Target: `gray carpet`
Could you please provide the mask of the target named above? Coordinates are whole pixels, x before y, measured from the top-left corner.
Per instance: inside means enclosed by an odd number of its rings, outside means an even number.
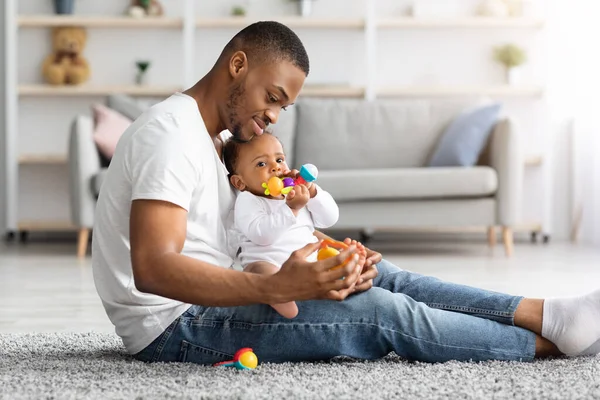
[[[298,398],[331,400],[340,398],[477,399],[600,399],[600,358],[559,359],[522,363],[491,362],[481,363],[461,363],[453,362],[441,364],[410,363],[392,355],[375,362],[361,362],[340,359],[330,362],[269,365],[265,364],[252,371],[242,371],[185,364],[145,364],[134,360],[126,355],[118,338],[113,334],[0,334],[0,398],[5,399],[153,399],[176,398],[203,399],[213,398],[266,399]]]

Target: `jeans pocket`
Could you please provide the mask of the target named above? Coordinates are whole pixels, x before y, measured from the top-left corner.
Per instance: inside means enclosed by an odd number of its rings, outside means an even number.
[[[231,360],[233,360],[234,355],[221,352],[194,344],[182,339],[180,354],[180,361],[204,365],[211,365],[220,362]]]

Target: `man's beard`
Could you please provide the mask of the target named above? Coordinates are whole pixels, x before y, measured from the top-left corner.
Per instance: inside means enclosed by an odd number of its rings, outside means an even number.
[[[229,122],[231,127],[230,131],[236,140],[242,142],[247,142],[250,140],[244,140],[242,137],[242,133],[241,131],[242,125],[239,120],[239,116],[237,111],[240,106],[242,102],[242,97],[245,92],[241,84],[237,84],[239,85],[232,87],[227,103],[228,115]]]

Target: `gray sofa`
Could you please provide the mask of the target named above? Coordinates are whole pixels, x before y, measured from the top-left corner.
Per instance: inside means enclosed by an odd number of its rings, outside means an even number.
[[[281,113],[278,123],[273,126],[274,134],[281,139],[291,164],[296,168],[305,163],[315,164],[319,169],[318,183],[332,194],[340,208],[340,217],[335,229],[358,229],[364,232],[363,240],[376,230],[424,229],[439,230],[462,228],[487,228],[490,246],[496,242],[496,228],[501,227],[507,256],[512,253],[512,227],[519,222],[523,176],[523,166],[517,129],[513,120],[502,119],[495,125],[487,146],[476,167],[425,167],[444,129],[459,113],[480,99],[392,100],[366,102],[361,100],[300,98],[294,106]],[[89,116],[79,115],[73,122],[70,140],[71,201],[73,223],[81,228],[78,255],[85,256],[88,234],[93,225],[95,202],[106,170],[92,139],[93,124]],[[142,113],[145,108],[126,96],[110,96],[107,105],[133,119]]]

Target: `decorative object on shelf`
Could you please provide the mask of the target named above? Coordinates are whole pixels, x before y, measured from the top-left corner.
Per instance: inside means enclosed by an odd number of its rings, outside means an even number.
[[[530,4],[530,0],[504,0],[508,10],[509,15],[513,17],[523,17],[526,13],[526,9]]]
[[[509,85],[515,85],[519,83],[520,67],[522,65],[526,62],[526,55],[523,49],[513,44],[506,44],[508,45],[501,46],[494,49],[494,56],[495,60],[503,64],[506,69],[506,80]]]
[[[478,16],[487,17],[503,18],[509,16],[509,9],[505,0],[484,0],[479,6],[477,12]]]
[[[78,85],[88,80],[90,75],[90,68],[88,62],[82,55],[84,49],[87,41],[87,33],[84,28],[76,27],[58,27],[53,30],[52,36],[53,50],[51,54],[47,56],[42,65],[42,73],[46,82],[53,85],[61,85],[65,84]]]
[[[150,66],[151,62],[143,60],[138,60],[136,64],[138,71],[136,77],[136,84],[141,85],[145,84],[146,82],[147,71]]]
[[[317,0],[290,0],[297,3],[299,15],[303,17],[307,17],[311,15],[312,11],[312,2]]]
[[[54,4],[55,13],[58,14],[73,14],[74,12],[74,1],[76,0],[53,0]]]
[[[246,9],[242,6],[237,5],[237,6],[232,7],[231,14],[232,16],[241,17],[246,16]]]
[[[162,6],[158,0],[131,0],[131,2],[127,12],[128,15],[134,18],[157,17],[161,16],[165,13]]]

